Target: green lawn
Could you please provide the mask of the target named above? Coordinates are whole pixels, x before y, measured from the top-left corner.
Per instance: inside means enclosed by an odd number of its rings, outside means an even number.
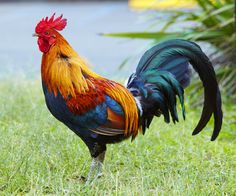
[[[0,195],[11,194],[21,194],[38,195],[53,194],[57,195],[81,193],[83,195],[157,195],[236,195],[236,106],[224,105],[225,117],[222,132],[216,142],[210,142],[210,137],[212,130],[212,123],[199,135],[192,137],[191,133],[200,116],[201,108],[192,111],[186,102],[187,120],[174,125],[164,123],[162,118],[156,119],[144,137],[140,135],[132,144],[129,139],[119,144],[109,145],[104,167],[104,176],[91,184],[86,186],[80,179],[81,175],[86,176],[89,170],[91,158],[86,147],[79,138],[51,116],[45,105],[40,82],[28,81],[17,82],[11,81],[0,81]]]

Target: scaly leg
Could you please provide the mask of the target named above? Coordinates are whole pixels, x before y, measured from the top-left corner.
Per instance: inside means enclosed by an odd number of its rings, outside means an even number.
[[[97,156],[98,157],[92,158],[92,161],[90,169],[87,180],[87,182],[91,182],[91,180],[95,179],[102,176],[102,169],[103,163],[105,156],[105,151],[104,151]]]

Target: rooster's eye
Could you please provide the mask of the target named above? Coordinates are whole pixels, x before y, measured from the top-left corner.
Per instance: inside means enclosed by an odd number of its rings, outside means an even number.
[[[47,31],[43,34],[48,35],[49,35],[49,32]]]

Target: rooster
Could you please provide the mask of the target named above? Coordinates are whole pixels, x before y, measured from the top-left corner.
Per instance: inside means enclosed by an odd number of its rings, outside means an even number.
[[[38,39],[39,50],[43,53],[41,66],[42,86],[45,97],[46,104],[49,110],[54,117],[63,123],[77,135],[81,138],[88,148],[92,158],[92,162],[87,180],[89,181],[101,175],[103,162],[105,157],[106,145],[119,142],[131,137],[133,141],[140,131],[143,135],[150,125],[154,117],[164,115],[164,120],[167,124],[172,120],[174,123],[179,121],[176,108],[176,100],[179,99],[181,105],[183,118],[185,119],[184,96],[184,90],[190,83],[191,72],[189,64],[191,64],[200,77],[204,87],[204,105],[200,119],[192,134],[195,135],[202,131],[207,124],[213,113],[214,117],[214,128],[211,140],[215,140],[220,132],[222,123],[221,97],[214,70],[210,61],[197,44],[186,40],[175,39],[163,42],[146,51],[139,62],[135,72],[129,78],[126,87],[114,81],[105,78],[95,73],[89,69],[86,63],[76,52],[59,32],[65,28],[67,24],[67,20],[61,16],[56,18],[54,13],[50,18],[48,17],[42,19],[37,25],[35,29],[35,35]]]

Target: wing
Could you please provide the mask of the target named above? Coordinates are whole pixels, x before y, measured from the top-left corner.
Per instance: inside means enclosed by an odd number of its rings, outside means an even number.
[[[112,136],[121,134],[125,134],[127,136],[136,136],[138,132],[138,119],[136,102],[128,90],[119,84],[112,81],[106,80],[95,80],[90,78],[86,79],[88,84],[88,91],[79,94],[75,97],[71,97],[65,101],[70,111],[75,115],[76,121],[79,125],[79,127],[89,130],[101,135],[107,135]]]
[[[112,99],[108,96],[106,96],[105,103],[105,117],[106,115],[105,123],[103,123],[99,126],[95,128],[90,128],[88,129],[100,135],[113,136],[120,135],[125,133],[125,121],[123,109],[116,101]],[[102,114],[103,112],[99,113]]]
[[[76,129],[89,130],[97,134],[102,135],[113,136],[117,135],[124,134],[125,126],[125,120],[123,108],[114,100],[110,97],[106,95],[100,94],[96,94],[96,98],[95,96],[86,94],[88,95],[81,96],[75,100],[71,100],[69,104],[67,102],[67,105],[74,116],[71,122],[73,123],[73,127],[76,127]]]

